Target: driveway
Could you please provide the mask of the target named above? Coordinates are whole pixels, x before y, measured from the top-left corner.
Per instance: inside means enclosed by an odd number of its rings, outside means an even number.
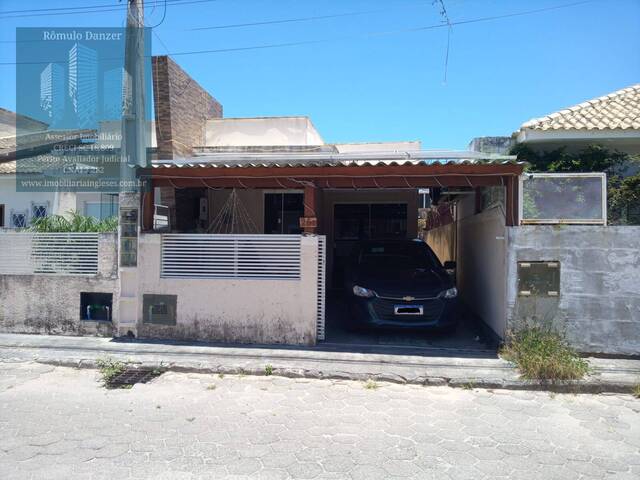
[[[361,348],[377,349],[386,348],[411,349],[425,355],[442,354],[448,352],[456,354],[463,354],[467,353],[491,358],[496,356],[496,348],[484,338],[479,324],[469,315],[463,315],[460,319],[460,323],[455,333],[443,333],[424,330],[407,331],[397,330],[369,330],[349,331],[347,328],[349,311],[345,308],[346,300],[340,292],[332,291],[327,294],[325,329],[326,340],[323,345],[349,346],[356,349]]]
[[[0,471],[3,479],[247,479],[429,479],[433,478],[472,479],[585,479],[600,478],[637,479],[640,475],[640,401],[626,395],[552,395],[541,392],[470,390],[390,384],[365,385],[359,382],[261,377],[166,373],[151,383],[128,390],[105,390],[99,385],[97,372],[21,362],[0,364]]]

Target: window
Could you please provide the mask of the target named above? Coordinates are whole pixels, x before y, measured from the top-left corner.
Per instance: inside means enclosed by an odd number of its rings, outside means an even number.
[[[48,213],[48,208],[49,202],[39,203],[31,202],[31,216],[32,220],[46,217]]]
[[[118,215],[118,194],[102,194],[99,201],[88,201],[84,202],[84,214],[95,218],[101,220],[108,218],[113,217]]]
[[[304,205],[303,200],[305,196],[301,193],[267,193],[265,196],[265,207],[264,230],[266,234],[299,234],[303,231],[300,227],[300,218],[304,216]]]
[[[10,220],[10,227],[15,228],[27,228],[27,211],[11,211]]]
[[[358,253],[357,263],[364,266],[373,267],[377,269],[405,269],[409,268],[440,269],[440,262],[430,248],[423,242],[410,241],[400,242],[392,242],[370,242],[364,245]]]

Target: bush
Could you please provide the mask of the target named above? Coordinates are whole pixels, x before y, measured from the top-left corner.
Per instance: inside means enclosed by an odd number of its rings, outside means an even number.
[[[564,336],[550,327],[540,326],[527,326],[509,335],[506,344],[500,352],[503,358],[516,364],[524,378],[544,380],[574,380],[583,378],[589,371],[589,366],[587,361],[581,358],[577,354],[567,343]]]
[[[117,217],[111,217],[101,220],[88,216],[81,215],[76,211],[68,211],[68,217],[60,215],[53,215],[40,218],[33,221],[29,229],[30,231],[42,233],[63,232],[97,232],[101,233],[116,232],[118,225]]]

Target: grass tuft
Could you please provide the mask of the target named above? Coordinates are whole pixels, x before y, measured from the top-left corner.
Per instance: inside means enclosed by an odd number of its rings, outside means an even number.
[[[265,375],[267,376],[271,376],[273,373],[273,367],[271,364],[267,364],[265,367]]]
[[[579,356],[567,343],[563,335],[549,327],[541,326],[527,326],[509,335],[506,344],[500,352],[503,358],[516,364],[524,378],[555,381],[560,380],[573,380],[582,379],[589,371],[588,362]]]
[[[103,358],[99,358],[96,362],[100,372],[102,379],[103,385],[108,387],[114,379],[116,377],[125,371],[126,367],[126,363],[107,357]],[[131,388],[132,386],[127,387],[123,386],[122,388]]]
[[[378,383],[374,380],[370,378],[364,383],[364,388],[370,390],[376,390],[374,389],[380,388],[379,387]]]
[[[635,386],[633,389],[633,393],[632,391],[633,396],[639,399],[640,399],[640,384],[636,385]]]

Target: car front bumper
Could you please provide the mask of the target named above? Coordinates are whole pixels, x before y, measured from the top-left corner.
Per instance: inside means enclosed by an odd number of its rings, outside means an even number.
[[[409,302],[399,299],[392,299],[376,297],[372,298],[352,297],[350,306],[351,322],[353,327],[388,328],[442,329],[454,326],[458,323],[461,312],[457,298],[449,299],[438,298],[422,300],[416,300]],[[396,306],[402,307],[411,306],[417,306],[422,307],[422,314],[398,314],[395,310]]]

